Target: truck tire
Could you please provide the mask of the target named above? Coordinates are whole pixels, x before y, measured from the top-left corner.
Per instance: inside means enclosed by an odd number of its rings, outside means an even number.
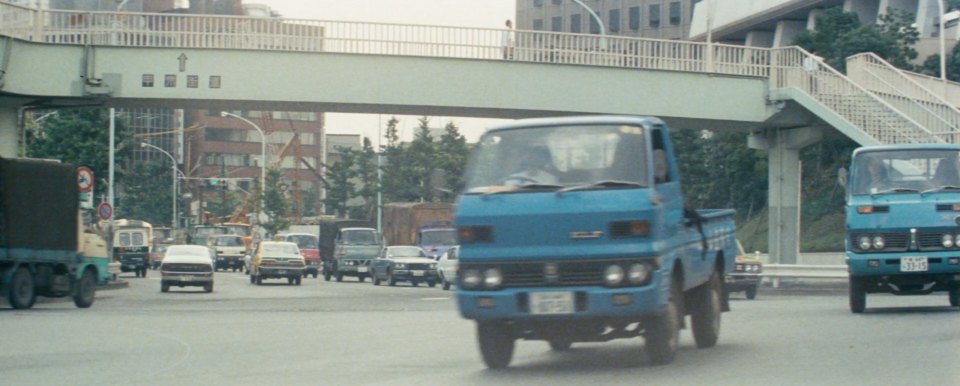
[[[852,313],[861,313],[865,310],[866,302],[866,292],[863,280],[852,276],[849,279],[849,305]]]
[[[674,360],[679,344],[680,316],[677,304],[678,298],[682,296],[678,283],[673,283],[670,300],[668,301],[666,309],[661,315],[645,318],[644,322],[645,328],[644,336],[645,340],[645,350],[652,364],[657,365],[663,365],[671,363]]]
[[[256,285],[262,285],[262,280],[263,280],[261,275],[257,274],[255,278],[255,281]]]
[[[509,330],[505,325],[495,322],[477,322],[477,333],[479,346],[483,360],[486,366],[491,369],[501,369],[507,367],[511,361],[514,350],[515,340],[510,334]]]
[[[302,282],[301,283],[302,278],[301,277],[297,277],[295,280],[295,285],[300,286]]]
[[[14,309],[28,309],[32,307],[36,299],[36,295],[34,285],[34,281],[31,273],[27,268],[21,267],[16,270],[12,279],[8,297],[9,302]]]
[[[90,269],[86,269],[81,276],[80,279],[75,282],[73,292],[74,293],[73,300],[77,308],[89,308],[94,302],[96,286],[96,275],[94,271]]]
[[[359,282],[364,282],[366,278],[366,276],[362,274],[359,274],[358,277]]]
[[[721,300],[719,276],[715,270],[711,275],[709,280],[694,291],[693,309],[691,311],[692,332],[698,348],[707,348],[715,346],[719,336],[721,320]]]
[[[142,269],[141,267],[141,277],[146,278],[147,276],[147,271],[148,271],[146,266],[145,265]]]
[[[341,272],[337,272],[335,276],[336,281],[338,282],[342,282],[343,278],[343,274]]]
[[[325,268],[324,273],[324,280],[329,282],[331,279],[331,273],[327,270]]]
[[[209,282],[203,285],[205,286],[203,287],[205,292],[209,293],[213,292],[213,283],[211,282]]]
[[[389,287],[390,286],[396,286],[397,281],[393,275],[392,272],[388,272],[388,279],[387,279]]]
[[[756,298],[757,292],[758,287],[755,285],[750,287],[749,287],[745,290],[746,298],[749,300],[753,300]]]
[[[955,285],[948,290],[949,300],[951,306],[956,307],[960,306],[960,285]]]
[[[435,288],[437,283],[435,282],[437,281],[428,281],[428,286],[431,288]]]
[[[549,345],[553,351],[566,351],[570,349],[572,345],[572,342],[568,340],[550,340]]]
[[[374,286],[379,286],[381,282],[381,281],[378,276],[374,273],[372,275],[372,281]]]
[[[170,287],[170,285],[169,283],[165,281],[161,281],[161,292],[165,293],[169,291]]]

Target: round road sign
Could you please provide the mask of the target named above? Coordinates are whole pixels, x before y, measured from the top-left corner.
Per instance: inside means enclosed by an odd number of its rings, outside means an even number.
[[[112,206],[106,202],[101,202],[97,208],[98,215],[101,220],[109,220],[112,215]]]
[[[78,186],[80,192],[88,192],[92,190],[94,182],[94,178],[92,170],[87,167],[82,166],[77,168]]]

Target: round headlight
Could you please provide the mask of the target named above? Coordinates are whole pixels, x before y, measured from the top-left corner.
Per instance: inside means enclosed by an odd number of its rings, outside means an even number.
[[[495,268],[491,268],[484,271],[484,275],[483,281],[486,287],[491,288],[495,288],[502,284],[502,275],[499,269]]]
[[[871,244],[869,236],[864,235],[859,238],[859,247],[861,250],[865,250],[870,249]]]
[[[463,272],[463,276],[461,279],[461,283],[465,289],[472,289],[478,287],[482,281],[482,277],[480,271],[476,269],[468,269]]]
[[[605,268],[604,273],[604,278],[605,284],[610,285],[618,285],[623,281],[624,277],[624,272],[622,268],[618,265],[610,265]]]
[[[628,270],[627,275],[628,281],[633,284],[638,284],[644,282],[648,278],[649,274],[649,270],[648,266],[644,264],[637,263],[631,265]]]
[[[953,235],[949,234],[944,234],[942,237],[942,246],[945,248],[950,248],[954,246],[954,240]]]
[[[394,265],[394,268],[399,269],[406,269],[406,265],[403,263],[398,263]]]
[[[873,239],[873,248],[877,249],[878,250],[883,249],[885,245],[884,240],[882,236],[875,236]]]

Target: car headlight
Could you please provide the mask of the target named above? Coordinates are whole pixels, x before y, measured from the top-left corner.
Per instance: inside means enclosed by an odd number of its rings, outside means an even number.
[[[866,250],[870,249],[871,244],[869,236],[863,235],[865,236],[860,236],[859,241],[858,239],[859,248],[862,250]]]
[[[637,284],[645,282],[649,276],[650,268],[645,264],[639,263],[635,263],[630,266],[627,272],[627,277],[628,281],[632,284]]]
[[[464,271],[461,279],[461,283],[465,289],[473,289],[478,287],[482,281],[482,276],[479,270],[475,269],[468,269]]]
[[[944,234],[942,237],[942,246],[945,248],[949,248],[954,247],[955,243],[953,235],[949,234]]]
[[[395,270],[396,269],[406,269],[406,264],[400,263],[398,263],[394,265]]]
[[[618,265],[614,264],[612,265],[608,265],[604,270],[604,281],[606,285],[611,285],[611,286],[620,284],[624,278],[624,273],[623,269]]]
[[[483,276],[483,282],[487,288],[495,288],[501,285],[503,280],[502,274],[500,270],[496,268],[490,268],[485,270]]]
[[[435,269],[437,268],[437,264],[430,264],[429,267],[429,269]]]
[[[885,245],[884,240],[882,236],[875,236],[873,239],[873,248],[879,250],[883,249]]]

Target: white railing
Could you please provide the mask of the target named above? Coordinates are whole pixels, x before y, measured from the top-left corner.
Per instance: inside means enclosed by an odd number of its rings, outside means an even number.
[[[771,64],[771,89],[799,88],[870,136],[885,144],[920,143],[941,143],[945,140],[856,83],[801,48],[795,47],[773,49]]]
[[[960,132],[960,111],[942,98],[917,82],[902,71],[887,62],[873,53],[862,53],[847,58],[847,71],[849,78],[886,101],[903,113],[950,143],[958,143],[957,136]]]

